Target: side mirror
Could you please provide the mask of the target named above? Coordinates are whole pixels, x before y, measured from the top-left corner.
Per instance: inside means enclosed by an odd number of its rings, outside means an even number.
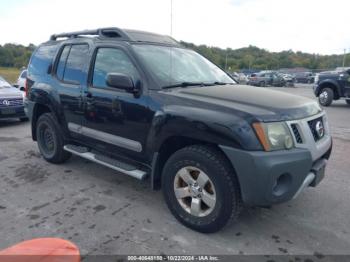
[[[127,75],[119,73],[109,73],[106,78],[106,84],[110,87],[112,87],[122,89],[127,91],[128,92],[132,93],[136,92],[134,83],[131,77]]]

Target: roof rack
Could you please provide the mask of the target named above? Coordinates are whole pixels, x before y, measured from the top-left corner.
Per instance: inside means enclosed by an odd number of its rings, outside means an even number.
[[[57,34],[52,35],[50,38],[51,41],[55,41],[59,38],[75,38],[81,36],[96,36],[110,38],[119,38],[125,40],[131,40],[127,34],[122,30],[118,28],[114,27],[110,27],[112,28],[101,28],[92,30],[88,30],[72,32]]]

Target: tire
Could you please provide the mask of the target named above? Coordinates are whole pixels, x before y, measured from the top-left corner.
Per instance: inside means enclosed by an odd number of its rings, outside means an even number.
[[[323,106],[328,107],[326,106],[330,106],[333,101],[334,97],[334,93],[332,89],[330,88],[323,88],[319,94],[319,103]]]
[[[227,160],[220,151],[213,147],[198,145],[194,145],[182,149],[176,152],[168,159],[163,170],[162,177],[162,188],[165,200],[168,207],[177,220],[186,226],[196,231],[204,233],[210,233],[217,232],[227,224],[230,219],[237,219],[241,209],[241,201],[239,184],[234,171]],[[186,176],[190,175],[192,179],[191,183],[186,184],[185,180],[181,178]],[[184,197],[176,196],[175,190],[184,189],[186,190],[179,190],[184,193]],[[203,194],[199,197],[193,197],[196,193]],[[189,186],[193,181],[199,184],[191,184],[194,186]],[[207,181],[205,184],[199,181]],[[204,179],[205,175],[209,180]],[[180,187],[179,181],[182,183]],[[191,207],[199,207],[199,209]]]
[[[19,119],[21,122],[25,122],[29,120],[27,117],[23,117]]]
[[[71,154],[63,149],[64,145],[64,137],[61,129],[55,117],[50,113],[46,113],[41,115],[38,120],[36,126],[36,133],[38,146],[41,153],[44,159],[49,162],[57,164],[64,162],[70,158]]]
[[[350,99],[347,99],[345,100],[348,105],[350,105]]]
[[[263,81],[259,83],[260,88],[261,87],[265,87],[266,86],[265,81],[264,83]]]

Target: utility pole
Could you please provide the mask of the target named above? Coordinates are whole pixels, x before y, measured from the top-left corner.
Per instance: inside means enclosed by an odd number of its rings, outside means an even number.
[[[228,57],[227,49],[226,48],[226,53],[225,66],[225,71],[227,71],[227,67]]]
[[[344,49],[343,62],[343,67],[345,67],[346,51],[346,49]]]
[[[170,24],[170,35],[172,38],[173,30],[173,0],[169,0],[172,2],[170,2],[171,6],[170,15],[170,21],[171,19]]]

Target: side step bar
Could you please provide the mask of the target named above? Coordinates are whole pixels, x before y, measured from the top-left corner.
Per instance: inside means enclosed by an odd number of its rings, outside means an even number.
[[[144,171],[140,170],[135,167],[128,164],[109,157],[91,152],[88,148],[80,146],[77,146],[69,144],[64,146],[64,150],[65,150],[73,154],[89,160],[105,166],[117,171],[138,179],[143,180],[147,177],[147,173]]]

